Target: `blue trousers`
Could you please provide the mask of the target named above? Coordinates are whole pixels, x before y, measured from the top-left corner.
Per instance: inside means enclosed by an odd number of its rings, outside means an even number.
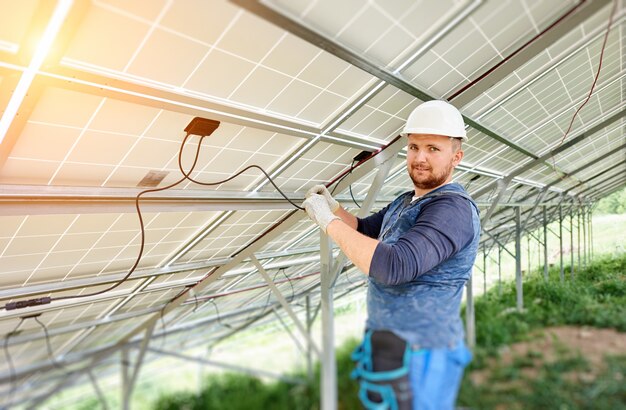
[[[409,377],[413,398],[413,410],[441,410],[454,409],[457,396],[464,370],[471,360],[471,353],[462,342],[452,349],[445,348],[437,349],[423,349],[412,352],[409,373]]]
[[[362,344],[354,351],[352,358],[357,362],[353,377],[359,380],[361,386],[359,396],[365,408],[369,410],[450,410],[454,408],[464,369],[471,360],[471,354],[462,341],[452,348],[424,349],[414,350],[391,332],[384,331],[376,332],[367,331]]]

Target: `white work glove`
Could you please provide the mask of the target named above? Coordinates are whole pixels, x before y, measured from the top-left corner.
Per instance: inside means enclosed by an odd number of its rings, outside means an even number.
[[[316,185],[309,189],[305,195],[307,199],[312,195],[315,194],[323,195],[328,204],[329,207],[332,213],[335,213],[340,206],[338,202],[333,198],[331,194],[325,186],[320,184],[321,185]]]
[[[303,205],[310,218],[321,228],[324,233],[326,233],[327,227],[330,222],[336,219],[342,219],[332,213],[325,197],[319,194],[312,194],[304,201]]]

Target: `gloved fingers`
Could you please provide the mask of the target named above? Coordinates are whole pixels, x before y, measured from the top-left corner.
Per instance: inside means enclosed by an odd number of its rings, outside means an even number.
[[[329,206],[324,196],[320,194],[312,193],[303,203],[303,205],[307,211],[310,210],[313,212],[317,213],[325,209],[330,210]]]
[[[303,205],[310,218],[325,232],[328,224],[335,219],[340,219],[339,217],[333,214],[324,196],[319,194],[312,194],[304,201]]]
[[[312,187],[306,192],[305,197],[305,198],[309,198],[312,194],[316,194],[325,195],[324,191],[328,192],[328,191],[324,185],[320,184],[319,184]]]

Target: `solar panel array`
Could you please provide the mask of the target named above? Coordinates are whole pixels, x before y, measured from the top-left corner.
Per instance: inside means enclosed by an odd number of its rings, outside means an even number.
[[[557,204],[588,204],[624,186],[626,178],[625,62],[625,9],[623,0],[595,0],[582,5],[573,0],[443,1],[264,1],[180,0],[138,1],[74,1],[42,66],[38,68],[0,147],[0,303],[32,298],[92,294],[120,281],[138,257],[141,235],[133,197],[151,183],[162,187],[180,180],[178,154],[187,124],[196,116],[222,121],[216,132],[204,139],[193,176],[202,182],[219,181],[254,163],[272,175],[278,187],[299,203],[310,186],[334,180],[351,167],[358,152],[379,150],[396,138],[411,110],[427,97],[450,99],[474,125],[469,128],[464,160],[454,176],[476,199],[485,215],[499,197],[499,205],[485,227],[484,245],[496,238],[510,239],[515,204],[522,204],[528,230],[542,223],[533,217],[533,204],[546,204],[553,220]],[[226,183],[204,187],[185,181],[168,191],[145,195],[142,204],[146,248],[135,272],[120,285],[104,293],[18,310],[0,310],[0,331],[11,357],[0,365],[1,402],[38,404],[63,387],[87,381],[86,368],[107,374],[119,362],[110,353],[139,342],[146,327],[172,351],[182,344],[211,344],[249,326],[266,323],[281,306],[246,253],[250,248],[296,311],[303,312],[305,296],[319,301],[319,233],[305,215],[288,204],[256,169]],[[0,106],[4,111],[21,77],[27,75],[36,40],[62,1],[0,1]],[[401,152],[383,185],[375,209],[411,187]],[[364,289],[361,275],[350,264],[335,286],[337,296]],[[365,198],[376,170],[352,181],[351,189],[358,202]],[[563,138],[576,109],[584,102],[596,75],[602,51],[602,68],[592,96],[574,120],[570,132]],[[182,152],[183,167],[190,168],[199,139],[193,136]],[[509,69],[512,56],[529,49],[537,40],[543,47]],[[479,77],[497,66],[502,77],[487,85]],[[533,38],[546,29],[564,29],[551,41]],[[347,190],[337,193],[345,207],[356,212]],[[570,23],[571,12],[587,14],[580,22]],[[603,51],[602,46],[611,14],[613,22]],[[501,196],[497,189],[509,178],[510,182]]]

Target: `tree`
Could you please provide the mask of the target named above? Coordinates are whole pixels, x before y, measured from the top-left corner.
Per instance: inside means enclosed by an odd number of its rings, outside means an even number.
[[[600,200],[597,205],[596,212],[600,214],[621,214],[626,213],[626,187],[623,188]]]

